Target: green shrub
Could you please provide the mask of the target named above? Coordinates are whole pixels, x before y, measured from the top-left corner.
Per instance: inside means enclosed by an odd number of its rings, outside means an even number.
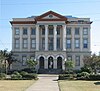
[[[37,74],[29,73],[30,74],[25,74],[23,75],[23,79],[31,80],[32,79],[37,79]]]
[[[90,74],[87,72],[81,72],[83,73],[78,73],[77,75],[77,79],[80,80],[87,80],[88,79]]]
[[[59,76],[59,80],[63,80],[68,79],[68,80],[73,79],[74,79],[74,78],[73,74],[60,74]]]
[[[22,75],[20,75],[20,73],[16,71],[17,72],[15,72],[11,75],[11,79],[14,80],[18,80],[22,79]]]
[[[89,76],[89,80],[100,80],[100,74],[92,74]]]
[[[24,71],[22,71],[21,70],[20,75],[22,75],[22,77],[25,75],[29,74],[28,73]]]
[[[91,73],[92,71],[90,68],[85,66],[86,67],[82,67],[81,70],[81,72],[86,72]]]
[[[0,80],[2,80],[6,79],[6,74],[4,73],[0,73]]]

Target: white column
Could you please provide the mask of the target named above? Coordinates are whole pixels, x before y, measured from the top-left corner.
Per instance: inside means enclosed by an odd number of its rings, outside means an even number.
[[[54,25],[54,44],[53,42],[54,46],[54,50],[58,49],[56,48],[57,42],[57,33],[56,29],[57,25]]]
[[[65,52],[66,48],[66,25],[63,25],[63,49]]]
[[[54,59],[54,69],[57,69],[57,59]]]
[[[23,44],[22,46],[23,43],[23,39],[22,41],[23,36],[22,38],[23,34],[23,28],[21,26],[20,31],[20,51],[22,51]]]
[[[45,50],[48,50],[48,25],[45,25]]]
[[[30,46],[31,48],[30,43],[31,45],[30,33],[31,30],[29,26],[28,31],[28,51],[30,51]]]
[[[36,50],[39,50],[39,25],[36,25]]]
[[[44,68],[47,69],[48,69],[48,59],[45,59],[44,64]]]

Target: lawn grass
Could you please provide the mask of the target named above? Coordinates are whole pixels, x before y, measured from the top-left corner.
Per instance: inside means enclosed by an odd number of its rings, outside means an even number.
[[[61,91],[100,91],[100,81],[68,81],[64,80],[64,82],[62,79],[60,82],[59,80],[59,84]]]
[[[32,83],[36,82],[33,80],[0,80],[0,91],[25,91],[25,89],[29,87],[31,84],[32,86]]]

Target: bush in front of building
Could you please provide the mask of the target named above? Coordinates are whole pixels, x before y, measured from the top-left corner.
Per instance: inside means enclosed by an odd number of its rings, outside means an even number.
[[[72,74],[60,74],[58,78],[60,80],[70,80],[74,79],[74,75]]]
[[[11,80],[21,80],[22,79],[22,75],[18,72],[17,71],[15,72],[11,75]]]
[[[14,80],[33,80],[31,79],[37,80],[38,78],[37,79],[37,74],[33,73],[29,73],[24,71],[20,72],[15,72],[11,75],[11,79]]]
[[[82,73],[78,73],[77,76],[77,80],[88,80],[89,79],[89,75],[91,75],[87,72],[80,72]]]
[[[5,80],[6,78],[6,74],[4,73],[0,73],[0,80]]]
[[[31,79],[37,80],[38,78],[37,79],[37,74],[30,73],[28,74],[23,74],[22,78],[25,80],[33,80]]]
[[[90,74],[89,76],[89,80],[100,80],[100,74]]]

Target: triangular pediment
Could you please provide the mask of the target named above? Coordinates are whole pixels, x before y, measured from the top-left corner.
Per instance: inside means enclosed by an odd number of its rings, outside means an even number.
[[[67,21],[67,18],[57,13],[52,11],[49,11],[35,18],[36,21]]]

